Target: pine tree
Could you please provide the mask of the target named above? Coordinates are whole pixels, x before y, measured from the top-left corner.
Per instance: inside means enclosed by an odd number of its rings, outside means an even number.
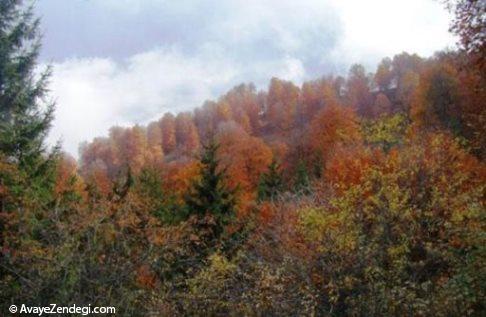
[[[197,215],[200,219],[206,216],[210,216],[214,217],[215,226],[214,233],[217,236],[221,234],[224,228],[234,216],[235,212],[235,203],[234,190],[229,189],[224,182],[227,177],[226,170],[219,167],[219,162],[217,158],[217,153],[219,146],[214,141],[210,141],[203,149],[203,154],[201,158],[201,170],[200,179],[194,183],[192,191],[186,198],[186,203],[189,215]]]
[[[136,179],[134,189],[135,194],[136,194],[147,212],[153,215],[157,218],[164,224],[176,224],[185,219],[185,213],[176,202],[176,198],[171,194],[167,192],[163,189],[163,181],[159,171],[154,168],[149,167],[143,169]]]
[[[58,243],[61,235],[57,232],[59,217],[54,202],[54,191],[56,176],[56,166],[59,155],[58,149],[48,152],[44,142],[53,118],[54,104],[47,101],[47,83],[50,73],[50,68],[39,74],[37,68],[37,62],[40,46],[39,20],[34,18],[32,6],[28,7],[20,0],[0,0],[0,166],[6,164],[16,171],[16,177],[0,178],[2,187],[7,188],[14,200],[0,197],[1,212],[0,221],[1,232],[0,245],[1,250],[13,249],[17,251],[17,257],[7,256],[0,251],[0,289],[7,291],[0,293],[0,309],[5,310],[3,303],[10,301],[23,302],[42,302],[43,296],[50,292],[39,285],[43,282],[36,278],[42,265],[40,259],[44,261],[51,256],[50,248]]]
[[[20,177],[13,183],[3,182],[3,186],[14,188],[20,196],[18,202],[31,204],[40,210],[52,201],[55,182],[56,167],[59,157],[59,151],[57,147],[49,153],[46,148],[44,142],[53,118],[54,104],[46,101],[48,79],[50,75],[50,68],[39,74],[36,68],[40,45],[39,19],[35,19],[33,15],[33,6],[26,7],[21,0],[6,0],[0,2],[0,157],[5,163],[14,165]],[[24,210],[15,205],[10,210]]]
[[[33,18],[33,8],[24,6],[21,0],[6,0],[0,2],[0,153],[6,156],[8,160],[19,164],[20,169],[27,173],[29,177],[42,175],[46,167],[44,140],[48,132],[53,116],[54,104],[46,101],[47,87],[47,81],[50,75],[49,68],[38,76],[36,74],[36,64],[40,47],[39,20]]]
[[[280,170],[280,166],[276,160],[273,160],[269,166],[268,171],[262,174],[260,180],[258,187],[258,200],[261,201],[267,200],[271,200],[275,199],[277,195],[283,188],[283,183],[282,176]]]
[[[307,194],[309,192],[310,186],[310,180],[308,171],[305,163],[301,160],[298,164],[294,183],[294,191],[297,193],[303,194]]]

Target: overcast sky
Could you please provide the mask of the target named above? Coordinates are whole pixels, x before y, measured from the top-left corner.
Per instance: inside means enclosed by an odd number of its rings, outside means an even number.
[[[430,0],[149,0],[38,0],[36,11],[42,17],[43,43],[41,62],[53,64],[54,73],[51,82],[51,94],[57,102],[56,119],[48,140],[52,144],[61,139],[65,150],[76,156],[79,143],[106,134],[110,126],[144,123],[157,118],[167,111],[175,112],[191,109],[202,104],[205,99],[214,99],[238,83],[253,82],[259,88],[265,88],[273,76],[300,83],[329,73],[344,74],[352,63],[363,63],[370,72],[382,58],[405,51],[427,57],[438,50],[454,46],[455,40],[448,32],[450,16],[438,1]]]

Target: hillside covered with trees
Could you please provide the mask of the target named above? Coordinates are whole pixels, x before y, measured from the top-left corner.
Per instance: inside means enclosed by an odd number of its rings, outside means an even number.
[[[462,39],[458,51],[441,51],[429,58],[406,53],[383,59],[372,73],[356,63],[345,77],[329,75],[299,85],[273,77],[266,90],[258,91],[253,84],[243,84],[189,112],[169,113],[145,126],[111,127],[108,137],[100,137],[81,145],[79,162],[59,148],[48,149],[44,143],[54,114],[54,106],[46,98],[50,68],[38,74],[37,57],[40,49],[39,22],[18,0],[0,1],[0,309],[3,314],[11,304],[46,305],[56,303],[117,307],[119,316],[482,316],[486,310],[486,242],[485,237],[486,135],[485,2],[461,0],[450,4],[455,16],[451,30]]]

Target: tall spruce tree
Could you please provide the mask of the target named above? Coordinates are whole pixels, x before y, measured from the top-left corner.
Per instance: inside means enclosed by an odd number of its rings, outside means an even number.
[[[214,232],[216,236],[222,233],[224,228],[235,215],[235,201],[234,190],[228,188],[225,182],[227,176],[225,168],[220,168],[217,156],[219,146],[211,139],[208,144],[204,146],[202,156],[200,161],[202,166],[199,180],[193,184],[192,190],[186,198],[186,204],[188,208],[189,215],[194,214],[200,217],[210,216],[214,217],[215,225]]]
[[[48,153],[44,142],[52,120],[54,104],[47,101],[47,87],[50,69],[38,73],[37,62],[40,46],[39,20],[34,18],[32,6],[27,6],[22,0],[0,0],[0,166],[10,166],[16,177],[0,177],[0,186],[7,189],[11,200],[0,195],[0,241],[2,250],[17,250],[17,256],[13,257],[0,251],[0,307],[3,312],[8,302],[40,303],[43,295],[50,293],[42,284],[45,277],[38,278],[42,261],[49,257],[50,244],[58,244],[60,235],[56,231],[58,217],[52,215],[57,208],[52,208],[58,149]],[[35,245],[35,254],[29,251]]]
[[[310,190],[310,180],[308,170],[306,165],[304,161],[300,160],[297,166],[295,178],[294,183],[294,191],[299,194],[308,194]]]
[[[260,180],[258,187],[258,201],[270,200],[274,200],[277,195],[283,188],[283,181],[280,169],[280,166],[276,160],[274,159],[267,169],[269,170],[261,175]]]
[[[1,0],[0,5],[0,152],[10,161],[17,164],[22,171],[26,172],[30,178],[46,172],[45,148],[44,141],[49,129],[53,116],[54,104],[47,101],[46,96],[48,79],[50,75],[50,67],[40,74],[36,73],[37,61],[40,45],[39,19],[34,19],[32,6],[26,7],[21,0]]]

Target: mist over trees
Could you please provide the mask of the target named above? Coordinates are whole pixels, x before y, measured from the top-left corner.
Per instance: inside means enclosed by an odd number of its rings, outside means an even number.
[[[44,144],[55,109],[46,96],[50,69],[35,75],[40,44],[39,22],[19,0],[0,1],[0,311],[6,311],[10,305],[46,306],[51,303],[116,307],[119,316],[482,316],[486,310],[484,302],[486,287],[485,219],[486,153],[484,33],[485,6],[483,1],[448,1],[455,18],[450,29],[461,38],[458,51],[442,51],[427,59],[407,52],[383,59],[373,73],[356,63],[345,77],[329,75],[299,85],[273,77],[266,90],[259,91],[251,84],[243,84],[189,112],[166,114],[146,126],[112,127],[107,137],[99,137],[81,146],[79,162],[57,148],[49,151]]]

